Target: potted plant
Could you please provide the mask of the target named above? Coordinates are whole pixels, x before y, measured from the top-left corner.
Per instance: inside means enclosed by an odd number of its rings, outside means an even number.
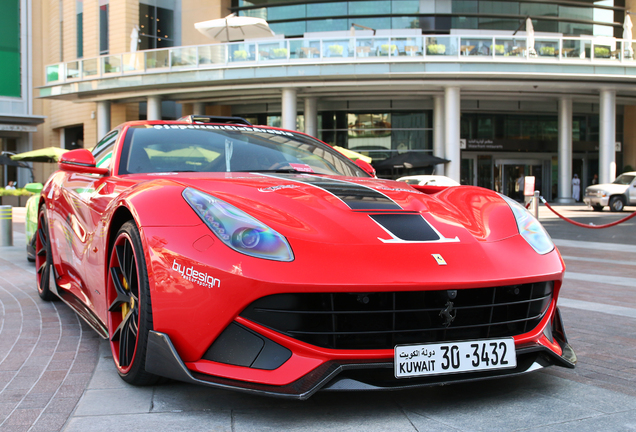
[[[25,205],[27,200],[32,194],[24,188],[14,189],[8,189],[0,188],[0,205],[10,205],[14,207],[21,207]]]
[[[287,58],[287,54],[288,52],[287,48],[275,48],[271,50],[271,57],[277,59],[282,59]]]
[[[610,58],[610,54],[611,54],[610,50],[608,47],[596,46],[594,48],[594,57],[597,58]]]
[[[504,45],[502,44],[496,44],[495,46],[494,44],[494,49],[495,55],[504,55],[505,49]],[[493,46],[491,44],[490,49],[493,50]]]
[[[339,45],[330,45],[328,47],[330,55],[331,56],[340,56],[340,58],[343,54],[344,49],[343,46]]]
[[[389,50],[394,56],[395,51],[397,50],[397,46],[395,44],[391,44],[389,49],[389,44],[382,44],[380,47],[380,55],[381,55],[385,56],[389,54]]]
[[[247,59],[248,55],[248,54],[246,50],[238,50],[233,52],[233,57],[234,61],[242,61]]]
[[[541,56],[555,56],[555,48],[551,46],[544,46],[540,48],[539,52]]]
[[[429,44],[431,45],[427,45],[427,54],[434,55],[444,55],[446,50],[446,46],[442,44]]]

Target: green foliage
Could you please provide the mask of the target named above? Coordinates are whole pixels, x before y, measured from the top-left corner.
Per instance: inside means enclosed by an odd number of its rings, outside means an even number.
[[[0,196],[30,196],[33,194],[24,189],[25,188],[11,189],[0,188]]]
[[[340,45],[330,45],[328,48],[330,52],[331,55],[337,55],[342,56],[342,55],[344,51],[344,47]]]
[[[271,50],[271,54],[273,58],[286,58],[287,56],[288,51],[287,48],[276,48]]]
[[[234,51],[233,56],[234,60],[246,60],[248,56],[248,54],[246,50],[236,50],[238,51]]]
[[[556,52],[555,48],[550,46],[542,46],[539,51],[541,56],[555,56],[555,52]]]
[[[429,44],[431,45],[427,45],[427,53],[435,55],[435,54],[440,55],[445,54],[446,48],[446,46],[442,44]]]
[[[608,47],[596,46],[594,48],[594,56],[597,58],[609,58],[610,56],[610,50]]]
[[[380,47],[380,51],[382,55],[388,55],[389,51],[389,44],[382,44]],[[390,49],[391,53],[394,53],[397,48],[398,47],[394,44],[391,44]]]
[[[505,50],[505,49],[504,45],[500,44],[496,44],[495,46],[494,44],[494,50],[496,55],[503,55]],[[493,46],[491,44],[490,49],[493,50]]]

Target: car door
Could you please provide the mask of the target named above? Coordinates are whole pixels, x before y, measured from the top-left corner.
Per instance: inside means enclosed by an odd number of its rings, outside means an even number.
[[[628,192],[629,200],[631,205],[636,205],[636,175],[634,179],[628,188]]]

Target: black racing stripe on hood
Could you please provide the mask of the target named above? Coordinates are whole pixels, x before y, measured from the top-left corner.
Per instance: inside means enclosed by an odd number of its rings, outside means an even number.
[[[349,207],[354,210],[401,210],[402,208],[396,203],[385,195],[369,187],[346,181],[308,175],[288,174],[268,174],[266,175],[288,180],[308,184],[327,191],[341,200]]]
[[[396,238],[406,241],[436,241],[441,238],[436,232],[421,215],[413,214],[379,214],[375,215],[368,215]]]

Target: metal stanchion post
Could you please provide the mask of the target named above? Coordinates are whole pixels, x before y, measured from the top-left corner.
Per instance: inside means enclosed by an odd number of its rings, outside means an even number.
[[[533,205],[532,203],[533,210],[533,214],[538,221],[539,217],[539,203],[540,191],[534,191],[533,200]]]
[[[8,205],[0,205],[0,246],[13,246],[12,217],[12,206]]]

